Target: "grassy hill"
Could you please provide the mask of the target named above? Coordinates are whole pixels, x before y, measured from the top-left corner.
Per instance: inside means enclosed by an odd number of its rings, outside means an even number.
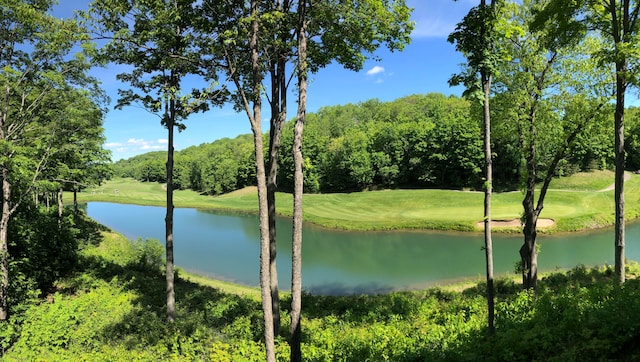
[[[482,220],[483,195],[479,192],[448,190],[383,190],[349,193],[319,194],[305,194],[304,199],[304,220],[321,226],[351,230],[425,229],[472,231],[478,230],[476,223]],[[614,225],[613,190],[602,191],[613,183],[613,173],[609,171],[595,171],[553,180],[545,202],[545,207],[540,217],[554,220],[555,224],[544,231],[549,232],[581,230]],[[79,193],[79,201],[101,201],[163,206],[166,192],[162,184],[138,182],[132,179],[114,179],[98,187]],[[255,188],[248,188],[219,196],[205,196],[189,190],[176,190],[174,194],[175,206],[226,210],[240,212],[257,212],[257,198]],[[522,192],[494,193],[492,211],[494,220],[518,220],[522,212]],[[640,175],[631,175],[625,186],[627,220],[640,217]],[[283,215],[292,215],[292,198],[290,194],[278,193],[277,198],[277,211]],[[514,228],[498,228],[498,230],[515,232]],[[71,195],[65,195],[68,203]]]

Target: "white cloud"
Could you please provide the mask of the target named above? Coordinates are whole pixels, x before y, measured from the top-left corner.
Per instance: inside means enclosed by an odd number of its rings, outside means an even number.
[[[380,84],[384,82],[385,81],[381,78],[378,78],[375,82],[376,84]]]
[[[142,139],[131,138],[127,140],[127,144],[132,145],[143,145],[149,142],[150,141],[146,141],[143,139]]]
[[[377,74],[384,73],[385,70],[384,67],[375,65],[377,66],[375,66],[366,72],[366,75],[370,75],[369,76]]]
[[[133,154],[142,153],[155,150],[161,150],[165,149],[168,142],[167,139],[147,140],[140,138],[131,138],[124,142],[109,142],[104,144],[105,148],[110,149],[115,153],[131,153]]]
[[[118,142],[109,142],[104,144],[104,147],[109,148],[114,148],[121,147],[125,144]]]
[[[415,27],[412,33],[412,37],[417,38],[431,38],[435,37],[442,38],[446,37],[454,30],[456,26],[468,12],[471,7],[479,5],[476,0],[462,0],[458,1],[444,0],[408,0],[406,4],[414,9],[411,18],[415,23]]]
[[[140,147],[141,150],[156,150],[163,149],[164,147],[160,145],[146,144],[145,144]]]

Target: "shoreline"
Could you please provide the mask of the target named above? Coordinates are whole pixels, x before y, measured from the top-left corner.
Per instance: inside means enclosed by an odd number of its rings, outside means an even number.
[[[484,230],[484,221],[478,221],[468,227],[459,227],[465,225],[457,223],[450,228],[400,227],[396,228],[392,227],[388,228],[347,228],[339,227],[334,224],[331,226],[307,220],[302,221],[308,225],[316,228],[325,229],[342,232],[389,232],[393,231],[412,232],[474,233],[482,233]],[[537,228],[538,232],[545,235],[551,235],[571,233],[582,233],[594,231],[603,230],[614,227],[614,223],[593,223],[588,227],[570,230],[560,230],[556,228],[557,224],[554,219],[546,218],[538,218]],[[258,211],[253,210],[219,207],[183,204],[174,205],[174,208],[191,209],[228,214],[258,215]],[[501,220],[497,219],[491,221],[492,225],[492,232],[499,234],[517,234],[522,233],[522,225],[520,219]],[[157,207],[166,207],[161,203],[156,203],[116,200],[105,200],[98,198],[94,200],[83,199],[79,204],[85,204],[91,202],[98,202],[122,204]],[[626,225],[638,222],[640,219],[634,218],[625,220]],[[292,215],[277,212],[277,217],[284,218],[288,218]]]
[[[456,190],[412,189],[398,189],[334,194],[305,194],[304,223],[309,226],[337,231],[360,231],[364,232],[397,231],[464,233],[482,233],[485,227],[482,219],[481,194]],[[587,180],[608,178],[611,173],[602,171],[597,175],[581,174],[549,191],[546,208],[537,225],[538,232],[546,235],[593,231],[614,227],[613,202],[613,191],[600,185],[596,190],[589,190],[584,184]],[[101,202],[164,207],[166,194],[161,184],[141,182],[126,178],[117,178],[77,193],[78,203]],[[191,190],[175,190],[174,195],[174,207],[200,210],[217,213],[254,215],[258,213],[254,187],[248,187],[225,194],[216,196],[204,195]],[[517,192],[495,193],[493,202],[492,231],[498,234],[522,234],[521,215],[521,195]],[[640,215],[640,199],[636,196],[640,190],[640,178],[626,174],[626,189],[628,196],[626,206],[627,224],[637,222]],[[292,195],[281,191],[276,198],[277,217],[292,218]],[[65,191],[64,202],[67,206],[72,203],[72,194]]]

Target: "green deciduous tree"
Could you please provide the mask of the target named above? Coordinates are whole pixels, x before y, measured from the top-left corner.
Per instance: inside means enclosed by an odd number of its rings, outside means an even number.
[[[602,85],[606,83],[608,73],[596,68],[582,51],[585,47],[593,45],[587,42],[580,44],[561,44],[549,28],[530,28],[530,20],[540,7],[538,1],[524,1],[522,5],[511,3],[505,19],[507,28],[512,29],[503,49],[509,56],[510,61],[503,63],[497,83],[500,90],[495,103],[499,109],[500,127],[506,127],[518,136],[518,143],[523,159],[522,183],[524,190],[523,209],[524,241],[520,250],[523,284],[524,288],[537,289],[537,221],[543,209],[547,190],[552,179],[556,174],[559,165],[575,142],[577,137],[582,134],[596,121],[601,121],[601,111],[608,98],[602,92]]]
[[[78,213],[77,192],[89,186],[98,184],[110,175],[110,152],[102,148],[105,141],[102,124],[105,110],[100,107],[104,100],[99,92],[93,96],[84,90],[76,90],[70,89],[64,93],[65,103],[62,98],[57,105],[64,104],[64,110],[60,115],[62,123],[58,139],[59,143],[55,145],[51,157],[52,161],[47,170],[47,178],[59,184],[59,215],[62,216],[62,189],[73,192],[74,215],[77,219]]]
[[[261,57],[261,41],[263,12],[258,1],[252,0],[247,3],[242,1],[232,1],[227,4],[206,1],[202,2],[203,16],[207,20],[202,30],[211,41],[209,51],[224,54],[224,64],[228,78],[233,82],[236,88],[235,93],[236,107],[244,111],[249,119],[253,136],[258,199],[260,238],[260,280],[265,342],[265,359],[269,362],[275,362],[273,303],[271,295],[269,225],[267,195],[267,178],[265,165],[262,129],[262,82],[264,78],[264,63]]]
[[[64,99],[69,90],[84,87],[94,89],[95,82],[86,73],[90,65],[84,53],[71,55],[75,45],[87,37],[76,21],[56,19],[48,14],[53,2],[46,0],[9,0],[2,3],[2,18],[0,22],[0,69],[0,83],[2,90],[0,101],[0,181],[2,185],[2,208],[0,219],[0,320],[7,320],[7,310],[9,271],[9,261],[7,232],[10,219],[27,195],[31,193],[48,165],[56,145],[62,144],[60,139],[65,109],[56,105],[55,100]]]
[[[297,19],[296,10],[300,6],[300,2],[298,1],[250,2],[248,9],[245,2],[229,2],[224,10],[219,4],[205,1],[202,6],[211,19],[221,13],[227,14],[226,20],[208,24],[208,32],[220,40],[215,47],[226,55],[227,73],[236,85],[236,99],[240,109],[244,109],[249,117],[256,142],[256,158],[263,142],[257,139],[260,132],[260,97],[262,90],[261,84],[268,70],[272,77],[272,116],[271,138],[266,185],[267,199],[271,201],[270,190],[274,190],[282,127],[286,113],[286,85],[285,69],[287,58],[293,55],[298,44],[293,41],[296,29],[288,19]],[[403,1],[351,0],[347,1],[317,1],[309,8],[306,15],[308,21],[308,70],[314,72],[335,60],[349,69],[360,70],[368,54],[384,44],[393,49],[401,49],[408,41],[412,27],[409,21],[409,10]],[[268,270],[260,270],[269,281],[270,302],[262,302],[272,308],[277,306],[277,288],[274,284],[275,270],[271,262]],[[265,310],[265,328],[277,327],[278,322],[272,320],[273,309],[268,315]],[[269,342],[272,337],[271,333],[265,336],[267,343],[267,358],[272,359]],[[260,257],[275,260],[271,251],[276,249],[271,242],[268,254]],[[264,229],[270,236],[275,234],[273,226]],[[271,211],[270,205],[275,206],[275,202],[268,201],[266,207]],[[258,180],[259,199],[262,192],[260,188],[262,181]],[[256,171],[257,177],[264,177],[261,171]]]
[[[625,100],[626,92],[629,86],[638,86],[640,51],[640,24],[638,20],[640,13],[640,2],[633,0],[584,0],[572,1],[552,0],[537,14],[536,22],[552,29],[559,42],[570,42],[583,37],[587,30],[595,32],[605,40],[598,49],[594,49],[590,55],[603,64],[615,66],[615,110],[614,114],[615,182],[615,236],[614,240],[615,258],[615,270],[619,283],[625,283],[625,233],[624,188],[625,157],[624,136]]]
[[[490,96],[492,80],[500,59],[496,51],[497,33],[495,28],[501,6],[499,1],[490,0],[488,6],[485,0],[481,0],[479,6],[472,9],[449,37],[449,42],[455,42],[457,50],[461,51],[467,58],[467,72],[453,77],[450,82],[455,85],[463,83],[467,86],[467,93],[472,95],[480,91],[482,95],[483,115],[484,171],[484,233],[486,268],[488,319],[488,335],[493,335],[495,331],[494,320],[494,301],[495,297],[493,267],[493,250],[491,232],[491,198],[493,190],[493,168],[491,142]]]
[[[119,108],[137,103],[152,113],[158,115],[162,124],[167,130],[166,189],[166,270],[167,292],[167,321],[172,322],[176,319],[175,308],[173,238],[173,219],[174,129],[182,130],[186,127],[182,122],[192,113],[205,110],[209,106],[207,100],[213,98],[208,86],[204,86],[204,90],[195,89],[189,94],[183,94],[183,79],[188,75],[202,75],[201,58],[194,43],[193,26],[196,14],[194,0],[159,0],[149,1],[127,0],[97,0],[92,3],[91,14],[96,21],[98,35],[109,40],[108,44],[102,49],[102,55],[106,61],[128,65],[133,68],[130,72],[118,74],[118,79],[129,84],[132,88],[120,90]]]

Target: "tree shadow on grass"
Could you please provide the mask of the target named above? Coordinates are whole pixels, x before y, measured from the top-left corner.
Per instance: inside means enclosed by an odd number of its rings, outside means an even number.
[[[577,268],[564,275],[555,273],[541,280],[538,295],[515,290],[518,284],[505,282],[498,289],[503,288],[497,307],[496,335],[489,338],[478,319],[483,319],[484,304],[481,285],[460,293],[438,289],[416,292],[399,292],[377,295],[329,296],[303,294],[303,315],[307,321],[316,320],[325,325],[333,344],[328,355],[338,359],[363,358],[377,360],[386,356],[395,361],[460,361],[605,360],[637,360],[640,356],[640,280],[629,280],[623,288],[616,287],[605,270]],[[138,350],[163,344],[168,349],[205,348],[213,339],[230,343],[260,343],[263,331],[260,301],[221,292],[216,289],[176,278],[176,289],[178,317],[174,325],[165,324],[165,279],[159,269],[144,269],[137,265],[119,265],[97,257],[85,259],[87,270],[95,277],[112,283],[115,279],[121,288],[135,293],[136,308],[104,329],[100,334],[111,343],[120,343],[130,350]],[[303,324],[304,344],[316,344],[314,348],[329,348],[322,344],[322,335],[309,334]],[[424,327],[412,323],[413,318],[424,318]],[[291,302],[288,295],[281,303],[286,309]],[[410,331],[401,331],[393,326],[409,326]],[[286,320],[281,337],[286,338]],[[369,328],[382,334],[369,333]]]
[[[639,360],[640,351],[640,281],[631,279],[621,288],[614,285],[610,270],[579,267],[565,273],[554,273],[540,281],[538,295],[518,291],[519,285],[510,280],[497,281],[496,286],[499,293],[495,336],[488,338],[482,325],[485,311],[483,284],[459,293],[438,289],[416,292],[398,292],[375,295],[325,296],[304,293],[303,298],[303,315],[306,321],[326,326],[330,344],[324,345],[323,335],[314,335],[303,326],[303,341],[308,345],[316,343],[313,348],[332,348],[328,355],[336,359],[363,358],[373,360],[385,358],[399,361],[480,360],[498,361],[565,360]],[[135,261],[119,264],[98,256],[88,256],[81,261],[87,273],[134,294],[134,308],[123,317],[115,320],[100,332],[106,343],[118,343],[133,351],[161,345],[166,349],[178,348],[180,353],[189,348],[202,350],[214,340],[231,343],[260,343],[263,332],[261,303],[255,300],[223,292],[176,277],[177,321],[171,325],[165,324],[166,282],[160,267]],[[282,301],[284,320],[291,301],[288,295]],[[286,319],[283,321],[282,339],[287,339]],[[416,318],[421,318],[419,323],[410,323]],[[407,332],[398,328],[411,327]]]
[[[363,323],[370,321],[381,321],[388,320],[399,317],[407,317],[417,312],[418,302],[420,296],[413,292],[395,292],[391,293],[368,295],[367,294],[335,296],[331,295],[316,295],[304,293],[302,298],[303,314],[308,318],[322,318],[328,316],[334,316],[345,322]],[[290,297],[284,301],[283,305],[289,305]]]
[[[131,291],[135,293],[134,307],[131,313],[110,326],[103,334],[111,339],[125,341],[127,349],[133,349],[165,342],[169,343],[173,338],[192,340],[201,334],[212,336],[222,340],[237,338],[258,341],[262,336],[260,303],[250,298],[222,292],[215,288],[194,283],[176,276],[175,281],[176,307],[177,315],[175,324],[166,323],[166,280],[164,274],[157,268],[145,268],[136,263],[121,265],[107,261],[99,257],[92,256],[85,259],[86,270],[97,278],[110,282],[117,278],[118,285],[126,291]],[[247,318],[250,327],[239,332],[232,327],[241,317]]]
[[[592,268],[579,266],[565,273],[559,272],[548,275],[540,281],[537,293],[521,291],[503,294],[496,306],[496,334],[488,338],[485,327],[460,338],[457,348],[449,350],[446,360],[523,361],[541,361],[545,360],[562,361],[640,361],[640,321],[637,317],[640,313],[640,279],[630,279],[621,287],[617,285],[610,267]],[[464,292],[477,293],[483,288],[478,287]]]

